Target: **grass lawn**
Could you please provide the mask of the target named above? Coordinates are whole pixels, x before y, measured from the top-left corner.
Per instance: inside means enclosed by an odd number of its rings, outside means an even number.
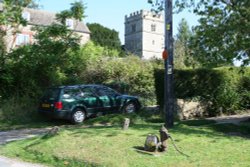
[[[0,147],[0,154],[12,157],[17,157],[29,161],[43,163],[52,166],[96,166],[119,167],[154,167],[177,166],[179,167],[198,166],[250,166],[250,123],[246,122],[239,125],[227,124],[218,125],[211,121],[184,121],[175,123],[175,127],[169,130],[178,148],[191,157],[186,157],[178,153],[174,148],[171,141],[169,141],[168,151],[157,156],[153,156],[148,154],[144,154],[136,151],[135,147],[143,147],[147,134],[155,134],[159,135],[158,131],[162,124],[161,119],[153,118],[145,120],[141,119],[135,115],[130,116],[132,123],[128,131],[121,130],[120,123],[125,116],[121,115],[110,115],[88,120],[85,124],[90,125],[94,125],[87,128],[85,125],[71,126],[66,126],[62,127],[59,134],[55,136],[43,136],[21,141],[13,142]],[[112,122],[112,126],[105,126],[97,124],[107,124]]]

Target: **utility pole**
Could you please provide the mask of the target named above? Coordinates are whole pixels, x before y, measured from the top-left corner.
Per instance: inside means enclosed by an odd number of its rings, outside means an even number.
[[[172,13],[172,0],[165,0],[165,48],[164,53],[165,51],[165,57],[164,61],[165,67],[164,86],[164,105],[165,121],[165,125],[168,129],[169,128],[173,127],[173,123],[174,123],[173,119],[174,107],[174,97],[173,78],[173,26],[172,22],[173,18]]]

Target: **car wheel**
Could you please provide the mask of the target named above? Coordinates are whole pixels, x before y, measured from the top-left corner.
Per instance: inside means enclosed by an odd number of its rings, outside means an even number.
[[[123,108],[123,112],[126,113],[132,113],[136,112],[137,108],[136,104],[134,102],[130,102],[126,104],[125,105]]]
[[[74,112],[73,112],[71,120],[72,120],[72,123],[77,124],[81,123],[85,120],[86,116],[85,110],[84,112],[82,109],[76,108],[78,109],[74,110]]]

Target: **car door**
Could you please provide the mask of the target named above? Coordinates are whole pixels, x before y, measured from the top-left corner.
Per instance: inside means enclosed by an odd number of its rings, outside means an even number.
[[[72,111],[75,106],[76,106],[78,102],[77,99],[78,101],[77,97],[80,93],[80,89],[78,88],[65,88],[63,91],[62,97],[63,109],[64,110],[68,111]]]
[[[97,94],[99,99],[100,99],[101,105],[102,108],[104,112],[109,113],[110,113],[117,110],[119,105],[119,102],[117,100],[118,93],[112,89],[104,86],[98,86],[100,87],[95,87],[96,93]]]
[[[94,114],[99,107],[100,109],[100,103],[97,96],[93,93],[90,88],[84,88],[76,87],[78,88],[73,88],[65,89],[62,97],[63,107],[64,105],[64,110],[71,111],[75,108],[78,107],[83,107],[87,110],[88,114]]]
[[[99,113],[102,107],[101,108],[101,103],[98,97],[95,93],[93,89],[90,87],[82,87],[80,90],[81,93],[80,94],[78,98],[79,103],[83,105],[84,105],[87,110],[88,114],[95,114]]]

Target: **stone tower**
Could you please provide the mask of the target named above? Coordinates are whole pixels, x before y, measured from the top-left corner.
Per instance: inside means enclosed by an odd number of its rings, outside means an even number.
[[[126,14],[125,19],[125,49],[126,51],[137,55],[143,59],[160,58],[162,58],[162,53],[164,49],[164,18],[163,14],[156,14],[149,11],[142,10],[133,13],[128,16]]]

